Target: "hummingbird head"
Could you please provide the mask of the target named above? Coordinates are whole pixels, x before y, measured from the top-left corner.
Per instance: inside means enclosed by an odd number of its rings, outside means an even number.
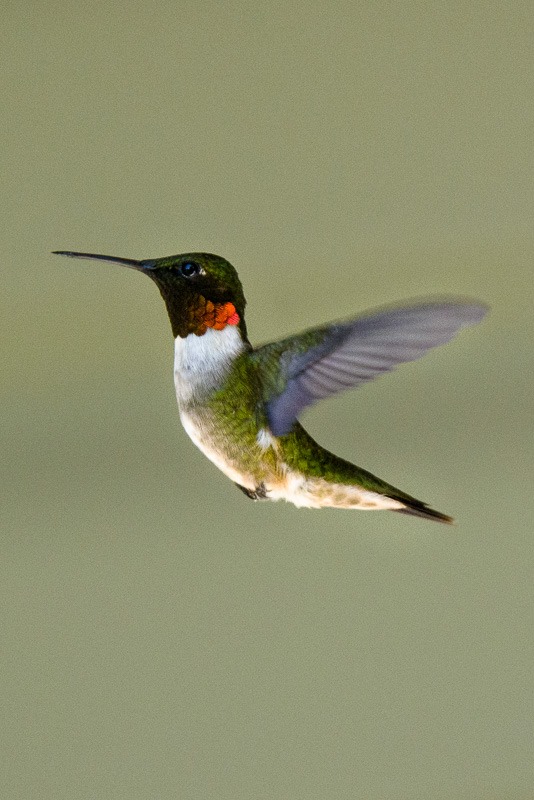
[[[156,283],[165,302],[174,336],[187,337],[190,333],[201,337],[210,327],[220,331],[228,325],[238,325],[243,339],[247,339],[244,317],[245,301],[242,286],[235,268],[222,257],[207,253],[190,253],[140,261],[112,256],[64,251],[54,253],[71,257],[99,260],[123,265],[146,274]]]

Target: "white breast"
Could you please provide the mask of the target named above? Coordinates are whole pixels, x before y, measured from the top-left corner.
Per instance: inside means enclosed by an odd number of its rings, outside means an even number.
[[[195,394],[200,394],[215,387],[223,380],[233,361],[245,349],[238,326],[228,325],[221,331],[210,328],[201,337],[191,333],[185,338],[177,337],[175,341],[175,349],[174,372],[176,392],[178,402],[181,407],[189,402]]]
[[[174,373],[176,393],[182,423],[190,438],[207,457],[232,480],[254,489],[254,483],[230,464],[220,444],[216,445],[210,423],[202,412],[202,396],[219,386],[225,378],[234,360],[245,349],[238,327],[229,325],[220,331],[210,328],[201,336],[191,334],[184,338],[177,337],[175,341],[175,350]],[[200,407],[192,403],[193,399],[200,402]]]

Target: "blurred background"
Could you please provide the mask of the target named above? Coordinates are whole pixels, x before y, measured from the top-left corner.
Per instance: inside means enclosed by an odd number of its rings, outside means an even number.
[[[534,178],[533,9],[531,2],[311,2],[178,2],[77,4],[59,0],[51,4],[6,2],[1,25],[3,208],[0,316],[2,355],[0,617],[2,796],[12,798],[175,798],[367,800],[525,800],[534,796],[532,538],[533,531],[532,340]],[[109,265],[60,259],[54,249],[75,249],[143,259],[199,249],[220,253],[236,265],[246,289],[250,338],[257,343],[390,302],[443,293],[480,298],[493,308],[487,321],[423,360],[361,390],[327,401],[306,414],[305,425],[322,444],[458,519],[453,529],[393,514],[298,510],[287,504],[252,504],[196,450],[179,425],[172,380],[172,338],[162,299],[145,277]]]

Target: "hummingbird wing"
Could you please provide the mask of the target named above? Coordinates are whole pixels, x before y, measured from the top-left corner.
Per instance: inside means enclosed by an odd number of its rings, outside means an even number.
[[[477,323],[486,315],[487,308],[481,304],[450,300],[387,309],[348,321],[308,330],[299,335],[259,347],[253,354],[262,371],[267,413],[272,433],[279,436],[288,433],[303,409],[316,402],[346,389],[355,388],[395,368],[398,364],[418,359],[430,349],[448,342],[460,329]]]

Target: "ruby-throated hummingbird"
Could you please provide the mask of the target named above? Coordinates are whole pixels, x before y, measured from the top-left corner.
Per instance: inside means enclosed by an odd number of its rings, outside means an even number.
[[[462,328],[479,322],[487,311],[483,305],[454,299],[426,302],[380,310],[351,320],[324,325],[254,349],[248,339],[244,317],[245,299],[237,272],[225,258],[205,253],[191,253],[155,259],[137,260],[79,252],[55,251],[60,255],[118,263],[148,275],[157,285],[166,305],[175,341],[174,376],[179,412],[184,428],[198,448],[251,499],[285,499],[299,506],[390,510],[448,523],[452,519],[360,468],[336,456],[316,443],[297,420],[301,412],[312,403],[348,388],[354,388],[393,369],[398,364],[418,359],[430,348],[446,343]]]

